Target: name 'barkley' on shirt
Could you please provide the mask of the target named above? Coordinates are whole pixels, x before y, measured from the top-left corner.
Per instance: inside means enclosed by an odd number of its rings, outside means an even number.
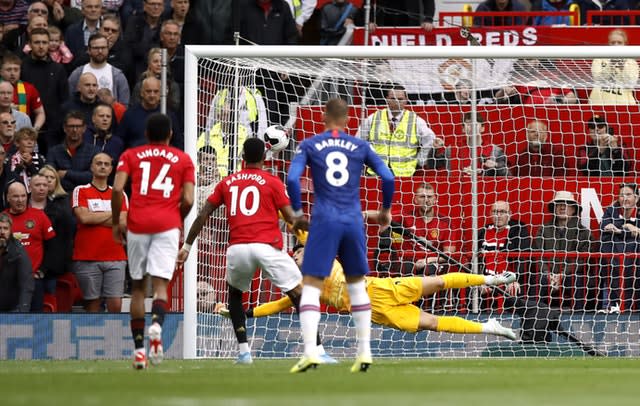
[[[321,152],[324,148],[331,147],[338,147],[346,149],[350,151],[354,151],[358,149],[358,145],[356,145],[350,141],[342,139],[333,139],[325,139],[315,143],[314,145],[317,150]]]

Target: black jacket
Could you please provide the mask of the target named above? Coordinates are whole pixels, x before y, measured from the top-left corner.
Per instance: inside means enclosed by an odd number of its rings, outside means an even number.
[[[262,8],[257,4],[257,0],[244,0],[242,8],[243,12],[240,16],[240,33],[241,37],[255,43],[262,45],[296,45],[298,35],[295,21],[291,13],[289,6],[282,0],[272,0],[272,9],[266,17]]]
[[[191,0],[189,11],[186,16],[182,34],[182,44],[224,45],[228,45],[233,43],[233,0]],[[173,72],[176,75],[175,69]]]
[[[34,289],[34,281],[32,273],[32,266],[29,257],[20,242],[11,237],[7,242],[6,252],[0,256],[0,260],[2,264],[0,271],[0,312],[12,311],[23,312],[29,312],[31,307],[31,302]]]
[[[377,0],[372,3],[374,22],[380,26],[419,26],[424,22],[432,23],[435,12],[435,0]]]
[[[67,196],[59,196],[55,198],[48,198],[47,204],[44,211],[49,218],[57,236],[47,241],[47,249],[45,250],[41,269],[47,276],[58,276],[71,271],[71,261],[73,250],[73,245],[75,230],[74,218],[71,209],[71,205]]]

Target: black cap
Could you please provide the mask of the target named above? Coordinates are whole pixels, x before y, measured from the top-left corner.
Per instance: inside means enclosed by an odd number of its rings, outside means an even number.
[[[590,128],[594,128],[600,126],[608,126],[608,124],[603,116],[602,116],[598,114],[594,114],[588,122],[588,127]]]

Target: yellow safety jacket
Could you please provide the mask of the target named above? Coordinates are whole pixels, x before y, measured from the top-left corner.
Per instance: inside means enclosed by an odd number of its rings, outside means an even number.
[[[216,123],[210,130],[208,135],[203,132],[197,140],[197,150],[205,146],[211,146],[216,152],[216,158],[218,169],[220,176],[224,177],[229,174],[229,153],[230,145],[224,142],[224,135],[222,131],[221,123]],[[241,145],[243,145],[248,136],[248,132],[245,126],[239,124],[238,145],[238,153],[241,153]],[[236,170],[241,170],[241,160],[238,160]]]
[[[245,86],[245,106],[248,112],[248,118],[251,123],[257,121],[258,117],[258,110],[257,106],[256,97],[262,96],[261,95],[258,89],[250,89]],[[225,88],[219,92],[219,96],[217,102],[217,107],[222,110],[226,102],[229,91],[230,90]]]
[[[416,169],[417,163],[417,156],[419,145],[417,134],[417,114],[409,111],[405,111],[394,132],[391,134],[388,118],[388,113],[387,109],[376,111],[372,118],[368,139],[376,153],[387,163],[395,176],[412,176]]]

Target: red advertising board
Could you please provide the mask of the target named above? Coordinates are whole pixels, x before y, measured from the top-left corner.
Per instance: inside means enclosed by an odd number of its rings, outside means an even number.
[[[469,29],[480,45],[534,46],[539,45],[606,45],[608,33],[614,28],[605,26],[521,26],[519,27],[473,27]],[[433,45],[437,46],[462,45],[468,45],[468,40],[462,36],[460,28],[439,28],[427,33],[418,27],[409,28],[403,27],[381,27],[369,34],[369,44],[374,46],[385,45],[398,46]],[[628,35],[630,45],[640,45],[640,26],[625,26],[624,29]],[[353,45],[364,45],[365,30],[361,27],[357,27],[354,32]]]

